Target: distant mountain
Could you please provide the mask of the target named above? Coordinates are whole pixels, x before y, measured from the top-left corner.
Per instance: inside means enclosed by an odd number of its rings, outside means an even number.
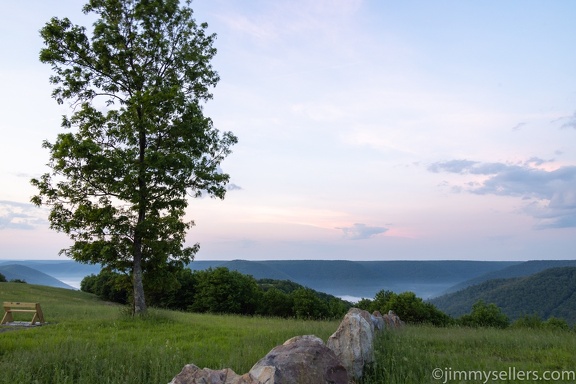
[[[80,283],[83,278],[91,274],[98,274],[101,269],[100,265],[85,264],[67,259],[61,260],[24,260],[1,262],[0,260],[0,267],[9,264],[17,264],[29,267],[52,277],[63,282],[73,289],[79,289]]]
[[[240,260],[222,261],[211,261],[199,260],[188,264],[192,270],[202,270],[222,266],[261,279],[289,280],[307,287],[336,296],[345,297],[350,300],[357,298],[372,298],[379,290],[388,290],[398,292],[411,291],[425,299],[440,295],[451,286],[482,275],[520,264],[520,262],[472,261],[358,261],[336,260],[277,260],[255,261]],[[38,270],[77,288],[85,276],[99,273],[102,266],[82,264],[71,260],[33,260],[16,262]]]
[[[479,300],[483,300],[487,303],[495,303],[512,321],[524,315],[531,315],[535,314],[544,319],[551,317],[563,318],[571,324],[576,323],[576,267],[561,267],[548,269],[529,276],[504,279],[495,279],[486,281],[478,285],[471,286],[457,292],[444,295],[430,300],[439,309],[453,316],[457,317],[470,312],[472,305]]]
[[[30,267],[18,264],[4,264],[0,266],[0,273],[4,275],[8,281],[18,279],[30,284],[42,285],[61,288],[74,289],[74,288],[51,276]]]
[[[522,262],[466,261],[353,261],[339,260],[273,260],[259,261],[234,260],[230,261],[195,261],[188,266],[195,271],[222,266],[246,274],[251,275],[257,279],[268,278],[280,280],[289,280],[316,290],[338,296],[351,296],[373,298],[376,293],[383,289],[397,292],[412,291],[421,297],[426,298],[437,296],[453,285],[483,274],[521,263]]]
[[[504,268],[488,272],[450,287],[445,293],[450,293],[459,291],[469,286],[476,285],[489,280],[528,276],[551,268],[565,267],[569,266],[576,267],[576,260],[535,260],[533,261],[529,261],[517,263]]]

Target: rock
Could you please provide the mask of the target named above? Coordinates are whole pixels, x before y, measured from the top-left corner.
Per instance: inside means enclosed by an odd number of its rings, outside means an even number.
[[[331,349],[342,363],[348,372],[349,379],[354,380],[361,378],[363,371],[365,365],[374,361],[373,341],[374,337],[374,326],[370,314],[366,311],[355,308],[351,308],[345,316],[335,333],[331,335],[327,342],[327,346]]]
[[[332,350],[327,347],[320,338],[311,335],[298,336],[288,340],[282,345],[275,347],[263,358],[254,365],[248,375],[255,383],[272,384],[348,384],[348,375],[346,369],[337,358]]]
[[[387,314],[383,315],[383,319],[385,323],[387,328],[401,328],[404,324],[404,323],[391,309]]]
[[[242,376],[238,375],[232,370],[228,368],[220,370],[213,370],[206,368],[201,369],[193,364],[187,364],[177,376],[176,375],[169,384],[260,384],[254,382],[251,378],[246,375]]]
[[[384,329],[385,327],[385,323],[382,314],[378,311],[374,311],[371,317],[372,322],[376,331],[380,331]]]

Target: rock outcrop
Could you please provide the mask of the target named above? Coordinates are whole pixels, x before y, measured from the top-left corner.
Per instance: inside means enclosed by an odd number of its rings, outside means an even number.
[[[382,315],[379,311],[374,311],[372,315],[371,314],[371,319],[374,326],[374,330],[376,331],[380,331],[384,329],[385,327],[385,322]]]
[[[298,336],[288,340],[282,345],[276,347],[253,366],[249,373],[252,378],[258,383],[281,384],[348,384],[348,375],[346,369],[338,359],[332,350],[328,348],[320,338],[312,335]]]
[[[228,368],[220,370],[213,370],[206,368],[201,369],[193,364],[187,364],[177,376],[176,375],[169,384],[255,384],[248,375],[241,376],[237,374],[232,370]]]
[[[353,380],[361,377],[365,364],[373,362],[374,358],[373,342],[374,338],[374,327],[371,316],[367,311],[361,310],[353,307],[345,316],[335,333],[328,338],[327,345],[337,356],[348,371],[349,379]]]
[[[400,328],[404,326],[404,322],[391,310],[387,314],[383,315],[383,318],[387,328]]]
[[[361,378],[365,365],[374,361],[374,338],[376,330],[400,328],[404,324],[394,312],[382,315],[377,311],[371,315],[366,311],[352,307],[345,316],[335,333],[331,335],[326,344],[319,338],[313,335],[297,336],[274,348],[253,366],[249,372],[243,375],[239,375],[229,368],[219,370],[201,369],[193,364],[186,365],[182,370],[169,384],[345,384],[352,383]]]

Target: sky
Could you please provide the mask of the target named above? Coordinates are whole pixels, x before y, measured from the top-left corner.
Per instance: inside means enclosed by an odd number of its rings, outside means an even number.
[[[195,0],[192,4],[197,22],[208,22],[209,32],[217,34],[214,67],[222,77],[204,111],[221,131],[232,131],[240,140],[221,168],[230,175],[232,185],[224,200],[205,198],[191,199],[186,217],[196,224],[187,237],[188,244],[201,243],[196,260],[342,259],[347,260],[504,260],[571,259],[576,255],[576,2],[570,0],[404,1],[372,0]],[[49,230],[48,210],[30,205],[30,197],[36,193],[29,180],[47,172],[48,152],[42,148],[43,140],[54,141],[60,129],[61,116],[71,112],[51,99],[50,67],[39,62],[38,53],[43,43],[37,31],[53,16],[68,17],[76,24],[90,25],[94,19],[81,13],[83,1],[0,0],[0,131],[0,259],[59,259],[58,250],[71,245],[65,235]]]

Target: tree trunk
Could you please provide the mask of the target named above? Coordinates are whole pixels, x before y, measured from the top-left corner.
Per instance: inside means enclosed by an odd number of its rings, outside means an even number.
[[[138,131],[139,135],[139,157],[138,161],[139,173],[138,177],[139,205],[138,219],[135,231],[133,261],[133,286],[134,300],[133,315],[141,315],[145,314],[147,309],[143,284],[142,257],[142,231],[141,226],[146,217],[147,192],[147,188],[145,176],[146,171],[145,162],[145,153],[147,145],[146,135],[144,126],[140,126]],[[142,108],[139,106],[137,110],[139,121],[143,120]]]
[[[142,315],[146,313],[147,309],[143,284],[141,241],[138,238],[135,245],[135,251],[133,263],[133,313],[135,316]]]

